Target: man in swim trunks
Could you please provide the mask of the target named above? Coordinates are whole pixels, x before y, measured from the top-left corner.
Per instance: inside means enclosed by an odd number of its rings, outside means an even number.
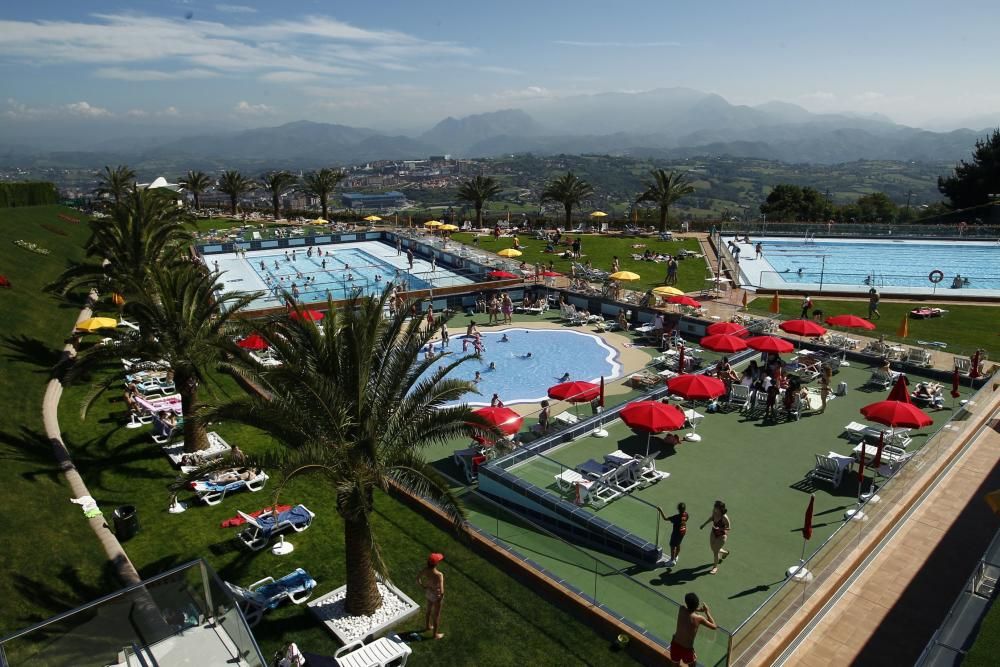
[[[685,597],[685,605],[678,610],[676,629],[671,642],[670,648],[671,662],[675,665],[696,665],[697,658],[694,648],[694,643],[699,627],[704,626],[714,631],[717,626],[706,604],[702,604],[695,593],[687,593]]]

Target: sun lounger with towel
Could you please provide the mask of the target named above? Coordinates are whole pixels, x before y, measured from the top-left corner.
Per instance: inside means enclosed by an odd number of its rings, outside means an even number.
[[[231,447],[215,431],[207,433],[209,448],[190,453],[185,453],[183,441],[163,446],[162,450],[170,459],[174,466],[198,466],[209,460],[223,456],[231,451]]]
[[[299,568],[277,580],[272,577],[267,577],[244,588],[227,582],[226,585],[237,600],[249,626],[254,627],[267,611],[275,608],[286,600],[299,604],[306,602],[311,596],[317,583],[303,568]]]
[[[191,482],[191,488],[198,495],[199,499],[209,505],[215,505],[220,503],[226,495],[244,488],[251,492],[256,492],[262,489],[269,477],[262,471],[250,469],[231,469],[215,472],[211,478]]]
[[[260,515],[257,519],[242,512],[238,512],[247,523],[247,527],[239,533],[238,538],[249,548],[255,551],[263,549],[269,542],[271,537],[290,528],[297,532],[301,532],[309,528],[315,515],[303,505],[299,504],[291,509],[280,513],[276,517],[273,513]]]

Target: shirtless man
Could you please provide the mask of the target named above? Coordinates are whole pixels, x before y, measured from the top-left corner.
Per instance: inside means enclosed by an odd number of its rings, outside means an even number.
[[[695,593],[687,593],[685,597],[685,606],[678,609],[676,629],[671,642],[670,650],[672,665],[696,665],[697,658],[694,648],[694,642],[700,626],[704,626],[714,631],[717,626],[706,604],[702,604]]]

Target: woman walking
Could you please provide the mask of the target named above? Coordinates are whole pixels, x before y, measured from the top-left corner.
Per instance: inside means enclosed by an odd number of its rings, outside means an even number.
[[[725,503],[720,500],[715,500],[711,517],[700,526],[701,530],[711,522],[712,530],[710,536],[710,547],[714,556],[713,566],[709,573],[713,575],[717,574],[720,562],[730,553],[725,547],[731,526]]]

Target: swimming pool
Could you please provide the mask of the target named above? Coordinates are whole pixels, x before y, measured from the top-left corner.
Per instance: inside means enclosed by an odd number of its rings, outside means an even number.
[[[740,268],[744,284],[774,289],[788,287],[817,289],[823,285],[837,290],[866,292],[870,287],[892,287],[896,291],[910,293],[955,292],[987,295],[1000,294],[1000,244],[992,242],[867,239],[831,239],[809,240],[766,237],[752,240],[751,244],[740,243]],[[945,278],[935,286],[927,277],[934,270],[940,270]],[[952,282],[957,275],[968,279],[961,288],[952,288]],[[754,244],[763,243],[763,258],[756,260]]]
[[[569,373],[571,379],[598,382],[602,375],[606,381],[619,377],[621,370],[617,351],[596,335],[570,330],[546,329],[508,328],[501,330],[482,332],[482,339],[485,349],[480,359],[468,361],[451,372],[450,377],[473,380],[476,372],[480,372],[481,380],[476,384],[480,395],[470,394],[462,399],[470,405],[489,405],[494,393],[498,394],[505,405],[539,402],[547,398],[547,388],[559,383],[564,374]],[[453,335],[445,351],[461,355],[467,339],[462,335]],[[467,348],[468,354],[473,351],[471,339]],[[500,342],[505,333],[509,341]],[[434,350],[440,353],[441,347],[439,343]],[[495,370],[490,370],[490,363],[495,363]]]

